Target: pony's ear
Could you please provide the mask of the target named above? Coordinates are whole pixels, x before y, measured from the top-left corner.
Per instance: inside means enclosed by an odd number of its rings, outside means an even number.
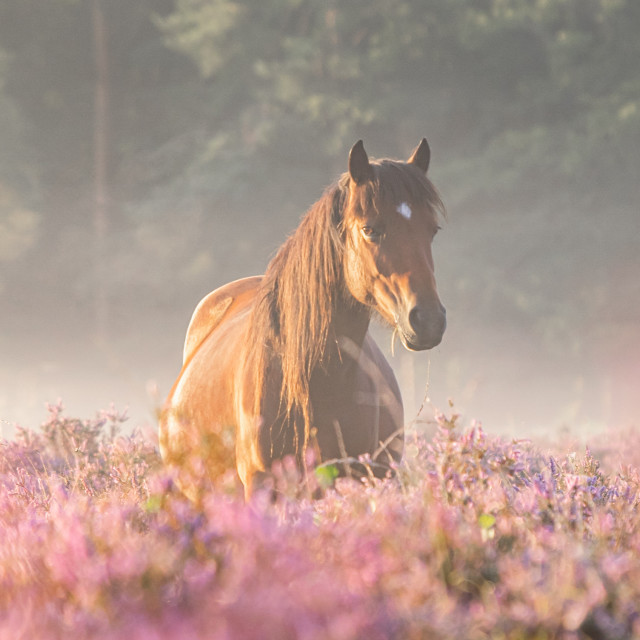
[[[348,168],[350,176],[355,183],[359,185],[364,184],[372,179],[374,174],[366,152],[362,140],[358,140],[353,146],[350,152],[349,157]]]
[[[423,138],[418,146],[413,153],[408,161],[409,164],[413,164],[420,169],[426,174],[430,163],[430,149],[426,138]]]

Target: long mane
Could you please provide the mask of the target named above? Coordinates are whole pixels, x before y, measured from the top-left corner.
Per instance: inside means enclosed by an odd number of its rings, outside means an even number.
[[[297,451],[302,451],[307,444],[312,417],[309,390],[312,372],[321,360],[330,358],[328,342],[337,301],[346,297],[342,261],[344,246],[341,230],[342,214],[348,192],[348,180],[342,179],[338,184],[326,190],[322,198],[311,207],[294,233],[286,240],[268,266],[261,285],[252,317],[248,344],[256,350],[255,387],[257,393],[255,410],[259,413],[261,401],[260,394],[265,385],[266,374],[281,376],[280,391],[280,412],[291,419],[295,425],[294,443]]]

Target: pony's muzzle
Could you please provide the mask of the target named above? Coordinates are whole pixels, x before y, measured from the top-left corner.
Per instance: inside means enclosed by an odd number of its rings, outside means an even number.
[[[414,306],[409,312],[407,318],[408,327],[404,330],[400,327],[404,345],[409,349],[414,351],[430,349],[436,346],[441,342],[446,326],[446,309],[438,300],[434,307],[428,308],[418,305]]]

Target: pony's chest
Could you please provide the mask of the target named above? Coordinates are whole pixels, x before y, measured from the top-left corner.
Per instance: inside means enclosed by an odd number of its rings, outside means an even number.
[[[324,457],[327,448],[334,449],[336,444],[336,432],[339,431],[348,451],[356,450],[363,453],[369,450],[375,443],[375,435],[371,429],[379,422],[381,398],[373,379],[363,373],[361,369],[350,371],[328,371],[311,379],[310,397],[313,413],[313,425],[317,430]],[[338,455],[337,450],[330,455]]]

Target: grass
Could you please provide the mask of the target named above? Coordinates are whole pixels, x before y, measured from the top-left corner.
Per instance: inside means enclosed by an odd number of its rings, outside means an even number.
[[[86,421],[66,417],[58,404],[38,432],[20,429],[14,441],[0,443],[0,638],[259,639],[500,639],[587,638],[615,640],[640,636],[640,434],[634,430],[593,441],[591,450],[551,453],[524,441],[509,441],[489,436],[478,426],[459,428],[456,416],[439,415],[435,436],[411,435],[405,457],[392,481],[337,479],[322,499],[312,500],[300,486],[295,467],[284,463],[277,472],[279,496],[275,502],[259,499],[246,506],[238,495],[212,492],[197,509],[176,492],[171,479],[162,469],[153,439],[138,431],[126,437],[119,432],[125,417],[111,411]]]

